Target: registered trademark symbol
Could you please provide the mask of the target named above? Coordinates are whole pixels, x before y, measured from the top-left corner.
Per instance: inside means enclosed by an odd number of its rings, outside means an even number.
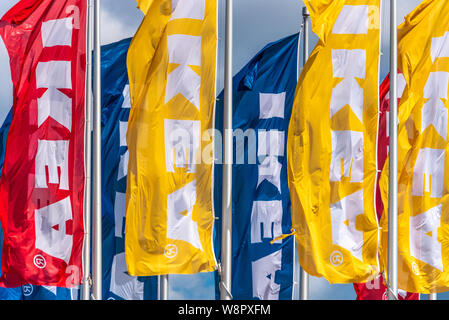
[[[29,284],[28,284],[22,286],[23,295],[26,296],[30,296],[33,292],[33,285]]]
[[[166,257],[170,259],[175,257],[177,254],[177,246],[173,244],[170,244],[165,247],[164,254]]]
[[[411,265],[412,267],[412,271],[415,275],[419,275],[420,274],[418,265],[417,265],[415,261],[413,261]]]
[[[334,266],[336,267],[341,265],[343,262],[343,255],[339,250],[332,252],[330,258],[330,263]]]
[[[46,261],[44,257],[41,255],[39,254],[34,257],[34,262],[35,266],[41,269],[42,269],[46,267]]]

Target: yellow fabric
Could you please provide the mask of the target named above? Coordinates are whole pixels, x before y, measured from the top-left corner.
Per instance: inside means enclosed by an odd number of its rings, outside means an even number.
[[[171,1],[153,0],[145,17],[130,46],[127,59],[130,86],[131,108],[127,136],[129,151],[129,159],[126,201],[126,212],[125,249],[127,265],[129,274],[135,276],[148,276],[164,274],[190,274],[216,270],[216,263],[212,243],[214,217],[212,201],[212,183],[213,171],[212,160],[201,155],[201,150],[211,151],[213,143],[208,139],[198,139],[200,149],[192,156],[188,148],[180,151],[171,145],[167,145],[166,135],[173,134],[166,123],[195,122],[201,124],[193,132],[200,134],[214,126],[215,89],[217,45],[217,9],[215,0],[205,0],[204,18],[198,18],[198,8],[189,11],[179,5],[187,3],[179,0],[177,8],[171,8]],[[183,66],[178,63],[169,63],[169,47],[170,39],[179,38],[186,39],[186,35],[194,40],[200,38],[200,51],[198,55],[201,65],[196,65],[189,62]],[[181,78],[187,74],[200,76],[199,105],[193,103],[180,92],[166,102],[168,89],[168,79],[172,76],[180,74]],[[180,209],[171,219],[183,219],[184,223],[170,230],[191,238],[193,233],[184,227],[189,226],[199,235],[200,245],[196,246],[181,237],[168,238],[168,205],[178,208],[187,205],[185,209]],[[188,53],[192,46],[188,45],[182,50],[176,49],[174,59],[191,59],[195,52]],[[178,192],[190,187],[196,185],[195,192],[168,202]],[[177,83],[172,88],[188,87],[190,83]],[[167,162],[167,155],[176,161],[170,166]],[[183,16],[183,14],[195,14],[195,18]],[[193,2],[196,6],[201,0]],[[186,139],[195,139],[192,135]]]
[[[293,227],[296,231],[300,265],[311,275],[325,278],[332,283],[342,283],[363,282],[373,277],[379,272],[378,253],[378,242],[379,230],[376,217],[374,200],[376,177],[376,146],[378,122],[378,108],[380,0],[306,0],[305,3],[311,15],[313,30],[319,37],[319,41],[308,60],[301,74],[296,91],[292,117],[289,128],[287,151],[289,185],[292,203],[292,215]],[[346,105],[332,115],[330,111],[331,100],[334,88],[344,80],[333,75],[332,51],[337,49],[364,50],[366,54],[365,75],[364,79],[356,77],[357,85],[363,89],[363,114],[362,121],[356,116],[350,106]],[[333,151],[332,132],[352,131],[363,135],[363,182],[351,182],[351,174],[341,177],[339,181],[330,181],[330,168]],[[361,260],[354,256],[351,251],[334,243],[332,230],[331,207],[361,191],[363,200],[358,203],[364,207],[355,217],[355,226],[350,226],[350,221],[345,220],[339,223],[356,229],[362,236],[361,249],[354,246],[350,249],[361,250]],[[367,26],[364,34],[345,34],[332,32],[344,6],[368,6],[368,18],[363,21]],[[346,19],[340,18],[340,23]]]
[[[449,73],[449,57],[432,57],[431,53],[436,44],[435,39],[444,37],[449,31],[449,1],[431,0],[422,2],[415,10],[405,17],[405,21],[398,29],[398,65],[405,78],[407,84],[398,107],[398,180],[398,211],[399,217],[398,244],[399,248],[398,275],[398,283],[399,287],[410,292],[428,293],[449,291],[449,245],[448,241],[449,231],[449,180],[447,176],[449,172],[448,139],[447,132],[439,133],[434,124],[424,123],[422,114],[432,115],[431,111],[423,108],[431,100],[424,97],[425,87],[430,85],[431,72]],[[431,161],[429,168],[441,168],[445,174],[430,174],[429,188],[420,188],[419,192],[413,192],[413,185],[419,185],[415,171],[418,166],[418,155],[425,149],[441,150],[444,154],[444,164],[440,164],[436,161]],[[419,218],[422,214],[438,207],[442,206],[441,215],[435,223],[440,226],[434,230],[425,230],[422,237],[410,236],[415,227],[411,220]],[[418,254],[412,254],[412,241],[417,241],[423,253],[437,257],[441,255],[443,266],[442,270],[430,264]],[[388,248],[388,215],[384,214],[382,220],[383,232],[381,249],[383,264],[386,272]],[[388,159],[380,181],[384,205],[388,213]],[[430,240],[433,236],[442,247],[431,254],[429,248],[423,247],[423,241]],[[440,101],[447,113],[447,86],[443,88],[442,97],[434,96],[435,101]],[[438,179],[442,181],[442,194],[431,194],[436,191]],[[430,220],[426,219],[416,226],[416,230],[427,227]],[[434,50],[435,54],[447,55],[447,50]],[[448,123],[441,114],[437,114],[435,119]],[[443,86],[448,83],[439,82]],[[434,95],[439,90],[433,90]]]
[[[151,5],[154,0],[136,0],[138,4],[137,6],[144,14],[148,14],[147,13]]]

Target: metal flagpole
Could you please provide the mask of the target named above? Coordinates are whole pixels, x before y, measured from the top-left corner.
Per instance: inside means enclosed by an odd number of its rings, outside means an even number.
[[[437,295],[437,293],[431,293],[433,294],[429,294],[428,300],[438,300]]]
[[[309,11],[308,13],[307,7],[303,7],[302,13],[303,17],[303,30],[304,38],[303,43],[304,41],[303,48],[303,68],[306,63],[309,56],[309,51],[308,20],[310,16]],[[300,284],[300,300],[308,300],[309,288],[308,274],[305,271],[301,266],[299,266]]]
[[[158,300],[168,300],[168,275],[159,275],[158,278]]]
[[[231,289],[232,247],[232,173],[233,151],[233,137],[232,132],[233,124],[232,120],[233,116],[232,95],[233,97],[232,86],[232,63],[233,41],[233,0],[226,0],[226,25],[225,48],[225,66],[224,89],[224,128],[223,173],[222,206],[222,247],[220,273],[221,277],[220,288],[220,294],[221,300],[232,300]]]
[[[398,184],[398,146],[397,127],[398,123],[397,110],[398,105],[397,98],[397,35],[396,0],[390,0],[390,101],[389,124],[389,192],[388,233],[388,300],[397,300],[398,288]]]
[[[101,58],[100,35],[100,0],[95,0],[94,5],[94,95],[93,130],[93,219],[93,251],[92,249],[93,263],[92,273],[93,279],[93,286],[92,295],[95,300],[102,300],[102,245],[101,196]]]
[[[92,30],[92,5],[91,0],[87,0],[87,33],[86,74],[86,112],[85,117],[86,121],[85,136],[85,190],[84,217],[84,236],[83,259],[83,275],[82,296],[82,300],[90,300],[91,278],[90,270],[91,268],[91,257],[90,253],[91,243],[91,166],[92,159],[91,146],[91,139],[92,121],[91,117],[92,109]]]
[[[292,283],[293,283],[292,292],[292,300],[296,299],[295,298],[295,295],[296,289],[298,285],[299,280],[298,278],[298,282],[296,278],[297,274],[297,267],[298,263],[297,254],[296,239],[296,235],[293,235],[293,273],[292,271],[293,276]],[[297,59],[297,80],[299,80],[302,66],[302,63],[300,62],[301,44],[301,39],[304,26],[304,24],[302,21],[298,35]]]

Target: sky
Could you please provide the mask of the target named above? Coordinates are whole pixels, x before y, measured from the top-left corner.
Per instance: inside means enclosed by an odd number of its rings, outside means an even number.
[[[236,0],[234,4],[234,36],[233,73],[235,74],[259,51],[268,43],[298,32],[301,24],[303,2],[299,0]],[[136,0],[101,0],[101,44],[108,44],[125,38],[132,37],[142,21],[143,15],[136,7]],[[170,276],[169,299],[214,299],[213,273],[206,273],[192,276]],[[355,294],[351,284],[347,285],[331,285],[325,280],[321,278],[309,277],[310,299],[355,299]],[[0,40],[0,124],[4,120],[12,104],[12,88],[9,65],[9,60],[3,42]],[[389,1],[383,1],[382,20],[382,51],[380,81],[387,75],[389,68]],[[223,87],[224,47],[224,24],[225,0],[219,0],[219,50],[218,91]],[[403,17],[417,6],[421,0],[397,0],[398,14],[398,24],[403,22]],[[18,0],[0,0],[0,16],[7,12]],[[310,29],[310,50],[314,49],[317,39]],[[449,294],[440,294],[438,299],[449,299]]]

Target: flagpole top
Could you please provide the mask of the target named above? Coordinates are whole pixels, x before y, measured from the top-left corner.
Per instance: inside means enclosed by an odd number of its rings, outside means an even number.
[[[308,10],[306,6],[305,5],[302,9],[302,13],[303,17],[309,17],[310,15]]]

